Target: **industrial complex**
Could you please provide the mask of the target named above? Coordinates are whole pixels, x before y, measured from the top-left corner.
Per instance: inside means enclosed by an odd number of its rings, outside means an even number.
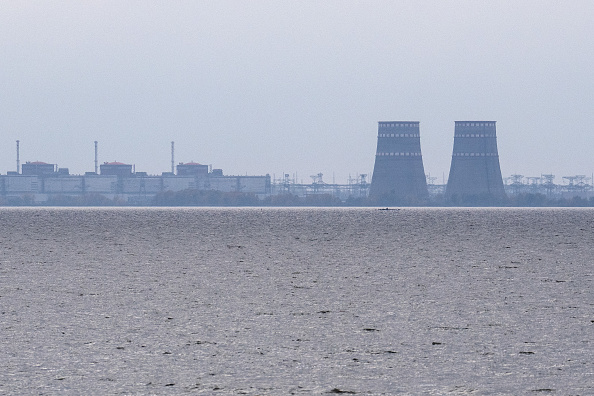
[[[88,172],[84,175],[69,175],[67,170],[61,169],[48,173],[55,165],[37,162],[23,163],[23,173],[18,175],[12,174],[0,176],[0,188],[3,196],[18,196],[29,195],[33,196],[35,202],[44,202],[57,195],[72,195],[99,194],[111,199],[117,197],[125,202],[134,203],[149,203],[156,194],[166,191],[179,191],[191,189],[204,190],[212,190],[228,192],[246,192],[262,195],[270,194],[271,190],[270,176],[224,176],[220,170],[215,169],[209,172],[203,172],[205,165],[195,164],[179,164],[177,169],[185,169],[186,173],[179,175],[168,173],[158,176],[150,176],[143,172],[132,172],[132,165],[116,162],[101,164],[101,173]]]
[[[377,147],[373,175],[369,191],[369,204],[433,205],[501,205],[518,196],[528,196],[527,205],[541,203],[545,200],[562,200],[577,197],[581,199],[594,199],[594,191],[591,184],[594,178],[581,175],[563,177],[565,184],[554,184],[555,175],[545,174],[534,177],[526,177],[517,174],[503,180],[500,168],[495,121],[455,121],[453,149],[449,177],[446,184],[434,184],[436,178],[424,174],[420,141],[420,123],[416,121],[380,121],[378,125]]]
[[[494,121],[455,121],[454,143],[450,173],[445,191],[445,202],[462,203],[472,200],[495,203],[502,202],[506,196],[500,169]],[[422,159],[419,122],[405,121],[391,121],[387,122],[379,122],[377,150],[374,171],[369,195],[379,202],[408,204],[423,203],[429,195]]]
[[[17,140],[17,170],[20,166],[20,172],[10,172],[0,176],[0,194],[6,199],[25,197],[34,203],[44,203],[58,196],[76,196],[98,194],[112,200],[116,198],[121,202],[136,204],[149,204],[157,194],[167,191],[175,192],[186,190],[212,190],[226,192],[236,192],[251,193],[261,197],[271,194],[271,179],[269,175],[257,176],[232,176],[224,175],[222,169],[213,169],[209,166],[193,162],[174,165],[174,145],[172,141],[172,165],[171,172],[164,172],[159,176],[149,175],[145,172],[136,172],[133,165],[119,162],[108,162],[98,165],[98,143],[95,141],[95,172],[87,172],[83,175],[70,175],[68,168],[59,168],[55,165],[42,162],[26,162],[20,165],[19,142]]]
[[[71,175],[68,169],[40,161],[20,163],[20,142],[17,141],[17,170],[0,176],[0,204],[51,204],[60,198],[101,197],[121,204],[151,205],[159,194],[194,191],[249,194],[260,199],[278,196],[288,196],[308,198],[325,196],[333,199],[325,202],[349,202],[362,205],[504,205],[510,196],[537,195],[551,199],[584,198],[594,200],[594,194],[591,183],[593,178],[582,175],[562,177],[566,184],[554,184],[555,176],[550,174],[533,177],[517,175],[502,179],[497,144],[495,121],[456,121],[450,171],[447,184],[434,184],[436,178],[425,175],[420,140],[420,123],[416,121],[382,121],[378,123],[377,147],[372,179],[368,181],[367,173],[349,177],[347,184],[325,183],[322,172],[312,176],[311,183],[298,183],[295,175],[284,174],[278,179],[269,175],[245,176],[224,175],[221,169],[193,162],[174,164],[174,142],[171,142],[171,170],[158,175],[149,175],[145,172],[137,172],[134,165],[118,162],[98,162],[98,142],[95,142],[95,170],[81,175]],[[321,200],[310,199],[302,202],[314,205]]]

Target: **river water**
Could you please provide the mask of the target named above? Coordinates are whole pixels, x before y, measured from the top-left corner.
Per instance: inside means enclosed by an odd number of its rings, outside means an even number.
[[[407,394],[594,394],[594,209],[405,209],[384,211],[371,208],[342,209],[210,208],[135,209],[7,208],[0,211],[0,394],[63,395],[94,394],[195,394],[302,395],[347,394],[376,395]]]

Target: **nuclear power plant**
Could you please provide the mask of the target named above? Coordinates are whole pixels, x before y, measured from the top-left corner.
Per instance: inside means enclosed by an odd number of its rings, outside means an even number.
[[[171,170],[152,175],[136,170],[136,165],[117,161],[99,163],[98,142],[94,141],[94,171],[71,175],[68,168],[39,161],[21,161],[21,140],[16,140],[16,169],[0,175],[0,206],[28,204],[37,205],[69,204],[119,204],[142,205],[187,202],[194,197],[213,197],[221,202],[245,194],[254,196],[271,205],[290,206],[294,205],[331,206],[341,202],[347,206],[506,206],[513,205],[524,206],[555,205],[594,206],[594,175],[563,176],[564,184],[554,184],[555,175],[525,176],[517,174],[502,178],[498,153],[495,121],[455,121],[454,141],[449,177],[446,183],[445,172],[440,184],[437,177],[425,174],[420,139],[420,123],[416,121],[379,121],[378,125],[377,144],[372,180],[368,182],[368,173],[349,174],[348,184],[336,183],[333,174],[331,183],[324,181],[322,172],[312,175],[310,184],[295,173],[269,174],[257,176],[239,175],[224,175],[222,170],[192,161],[175,165],[175,142],[171,142]],[[199,194],[195,192],[216,192],[231,195]]]
[[[452,159],[445,195],[446,200],[452,203],[485,202],[495,203],[502,202],[506,196],[501,172],[497,147],[496,132],[496,121],[456,121]]]
[[[421,151],[419,121],[383,121],[378,123],[378,136],[375,163],[370,190],[370,197],[380,203],[402,203],[407,204],[423,202],[428,196],[428,192]]]

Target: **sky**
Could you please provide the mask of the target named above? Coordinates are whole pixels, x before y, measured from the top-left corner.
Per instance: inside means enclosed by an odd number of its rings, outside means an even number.
[[[0,0],[0,174],[16,170],[16,140],[20,140],[21,161],[42,161],[69,168],[74,175],[94,170],[94,141],[99,141],[99,163],[117,161],[136,165],[135,170],[157,175],[171,170],[171,141],[175,141],[175,163],[192,161],[212,165],[230,175],[292,175],[298,182],[311,183],[310,175],[324,173],[324,182],[346,183],[349,176],[373,173],[378,121],[419,121],[425,173],[446,181],[453,147],[454,120],[496,120],[501,173],[534,176],[553,173],[560,184],[563,176],[594,173],[594,0],[557,1],[537,0],[517,1],[396,1],[256,1],[10,1]]]

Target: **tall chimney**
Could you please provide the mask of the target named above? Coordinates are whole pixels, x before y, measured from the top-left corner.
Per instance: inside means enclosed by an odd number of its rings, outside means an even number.
[[[175,173],[174,162],[174,141],[172,141],[171,144],[171,173]]]
[[[95,165],[95,174],[98,174],[98,142],[96,141],[94,141],[95,155],[94,163]]]
[[[18,175],[20,172],[20,141],[18,140],[16,140],[16,155],[17,153],[16,160],[16,169]]]

